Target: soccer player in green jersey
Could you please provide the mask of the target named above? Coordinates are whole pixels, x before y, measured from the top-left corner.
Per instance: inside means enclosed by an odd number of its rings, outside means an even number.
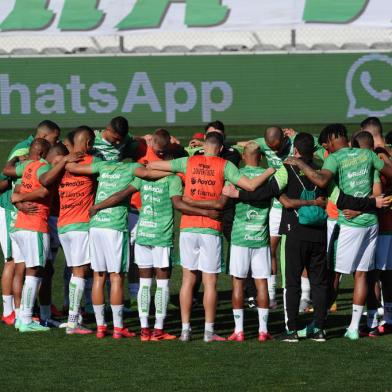
[[[270,207],[270,200],[254,203],[246,203],[240,202],[236,204],[234,221],[231,236],[230,265],[230,273],[233,287],[232,298],[233,313],[235,325],[234,333],[227,339],[231,341],[245,341],[243,324],[244,318],[244,284],[250,270],[257,289],[257,306],[259,321],[259,341],[266,341],[272,338],[267,329],[269,309],[268,286],[267,280],[271,274],[271,256],[268,226],[268,222]],[[266,170],[259,166],[261,155],[259,146],[255,142],[250,142],[244,147],[243,158],[245,165],[240,171],[241,174],[251,178],[261,174]]]
[[[107,327],[104,316],[104,287],[108,274],[111,281],[110,300],[113,316],[114,331],[113,338],[118,339],[124,337],[132,337],[136,335],[123,327],[123,286],[124,276],[128,270],[129,262],[129,244],[128,221],[129,200],[123,200],[112,208],[105,205],[104,201],[118,191],[132,185],[136,175],[143,178],[153,175],[153,173],[137,163],[109,162],[101,161],[89,165],[75,164],[69,164],[65,167],[71,174],[89,175],[98,174],[98,187],[92,217],[90,221],[90,249],[91,265],[94,272],[93,295],[93,304],[97,325],[97,338],[103,338],[107,333]],[[134,185],[131,190],[136,191]]]
[[[92,154],[104,161],[109,161],[118,162],[126,158],[131,158],[135,160],[135,158],[138,152],[139,142],[129,135],[129,125],[127,119],[121,116],[113,118],[104,130],[100,131],[96,131],[95,140],[92,152]]]
[[[327,146],[331,153],[325,161],[321,171],[317,171],[311,168],[304,162],[294,158],[288,158],[287,162],[298,167],[316,186],[326,187],[333,178],[342,191],[348,195],[359,197],[367,197],[373,193],[374,171],[378,170],[388,178],[392,177],[392,166],[390,162],[379,159],[374,152],[366,149],[350,148],[348,142],[347,129],[341,124],[332,124],[326,129]],[[336,246],[335,262],[336,282],[338,282],[341,274],[355,274],[355,278],[352,319],[345,336],[352,340],[357,340],[359,336],[358,328],[366,299],[368,286],[367,281],[367,272],[374,269],[374,261],[378,230],[377,213],[368,213],[362,214],[352,219],[346,219],[342,211],[339,211],[338,223],[340,227],[339,235]]]
[[[283,130],[278,127],[270,127],[266,129],[264,137],[253,140],[260,146],[261,154],[265,156],[268,166],[278,170],[282,165],[284,160],[293,153],[293,147],[292,138],[285,136]],[[274,199],[271,207],[269,218],[269,227],[270,241],[272,256],[272,273],[268,280],[270,303],[270,308],[276,308],[276,292],[277,266],[277,251],[281,237],[279,233],[279,228],[282,215],[282,206],[277,199]],[[248,142],[237,142],[239,146],[245,147]]]

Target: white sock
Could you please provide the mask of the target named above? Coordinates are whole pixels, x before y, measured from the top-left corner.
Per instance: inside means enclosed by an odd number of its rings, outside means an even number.
[[[104,326],[106,325],[105,318],[105,305],[103,304],[99,305],[93,305],[94,312],[97,326]]]
[[[301,300],[310,301],[310,282],[308,278],[302,277],[301,278]]]
[[[19,317],[20,312],[20,308],[15,308],[15,318],[18,319]]]
[[[156,311],[155,316],[156,319],[154,329],[163,329],[163,325],[167,314],[167,307],[169,299],[169,279],[156,279],[157,287],[154,301],[155,303],[155,307]]]
[[[151,292],[152,278],[140,278],[140,284],[138,294],[138,307],[139,317],[141,325],[141,328],[148,328],[148,319],[150,307],[151,297]]]
[[[367,326],[372,329],[377,327],[378,325],[378,317],[377,319],[378,314],[378,310],[376,309],[367,309]]]
[[[386,323],[391,325],[392,323],[392,303],[388,302],[385,302],[384,305],[384,320]]]
[[[258,312],[259,324],[259,334],[260,332],[264,332],[266,333],[268,332],[268,328],[267,326],[268,322],[269,310],[268,308],[257,308]]]
[[[235,325],[235,329],[234,332],[236,333],[243,332],[244,311],[244,310],[245,309],[233,309],[233,313]]]
[[[351,323],[348,328],[351,331],[357,330],[359,329],[359,325],[361,318],[363,312],[364,306],[360,305],[357,305],[353,304],[352,309],[353,307]]]
[[[4,295],[2,296],[3,302],[3,316],[6,317],[10,315],[14,310],[13,303],[13,296],[11,295]]]
[[[128,283],[128,288],[130,299],[137,298],[138,293],[139,289],[139,283]]]
[[[40,319],[43,321],[49,320],[51,317],[51,305],[40,305]]]
[[[32,276],[26,276],[22,292],[22,296],[20,312],[20,318],[22,323],[26,324],[30,324],[32,321],[32,317],[34,304],[36,299],[39,286],[41,282],[41,278],[36,277]]]
[[[205,326],[205,332],[209,332],[213,333],[214,331],[214,323],[207,323],[206,321]]]
[[[182,323],[182,328],[183,332],[185,329],[186,331],[191,330],[190,323]]]
[[[112,312],[113,316],[113,326],[116,328],[123,328],[123,311],[124,305],[111,305]]]
[[[267,279],[268,285],[268,287],[269,299],[273,301],[276,297],[276,283],[277,277],[276,275],[272,275]]]
[[[78,322],[81,301],[86,284],[86,280],[82,278],[72,276],[70,280],[69,287],[69,308],[68,325],[75,328]]]
[[[84,295],[85,305],[92,305],[92,292],[93,278],[91,277],[86,280],[84,291]]]

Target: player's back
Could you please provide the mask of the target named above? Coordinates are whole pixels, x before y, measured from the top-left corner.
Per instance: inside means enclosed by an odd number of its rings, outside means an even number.
[[[231,239],[234,245],[257,248],[261,246],[267,246],[269,243],[269,227],[268,223],[269,217],[269,213],[271,204],[269,200],[253,203],[248,203],[240,202],[235,205],[235,214]],[[262,174],[265,170],[263,167],[246,166],[240,169],[241,174],[250,178],[256,177]]]

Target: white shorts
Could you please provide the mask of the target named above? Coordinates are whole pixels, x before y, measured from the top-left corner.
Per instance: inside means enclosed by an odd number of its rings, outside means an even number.
[[[328,219],[327,222],[327,249],[329,249],[329,246],[332,235],[337,222],[337,220],[332,220]]]
[[[129,239],[130,244],[133,245],[135,244],[137,228],[137,224],[139,219],[139,213],[131,212],[128,215],[128,226],[130,234]]]
[[[11,243],[12,249],[12,253],[13,259],[15,264],[24,263],[25,261],[21,251],[14,237],[14,234],[16,233],[10,233]]]
[[[91,267],[95,272],[122,273],[127,273],[129,266],[129,237],[128,232],[123,232],[111,229],[101,228],[90,228],[90,245]]]
[[[135,262],[139,268],[168,268],[171,266],[171,262],[172,248],[168,247],[150,246],[140,245],[136,243],[135,246]]]
[[[63,249],[66,261],[68,267],[77,267],[85,265],[90,264],[89,234],[88,231],[70,231],[59,235],[60,242]]]
[[[376,269],[381,270],[392,270],[392,235],[379,235],[377,240],[376,253],[375,260],[376,258]]]
[[[26,268],[40,267],[44,267],[49,255],[50,251],[50,237],[48,233],[44,233],[32,231],[24,230],[19,230],[13,233],[13,237],[19,248],[23,259],[26,265]]]
[[[378,224],[368,227],[360,228],[343,225],[340,226],[339,236],[337,241],[335,271],[344,274],[350,274],[356,271],[369,271],[375,269],[375,254],[378,232]]]
[[[268,279],[271,275],[271,254],[270,247],[254,248],[250,248],[233,245],[231,245],[230,254],[230,275],[238,278],[246,279],[250,268],[254,279]]]
[[[277,208],[273,207],[270,209],[269,216],[269,227],[270,237],[280,237],[279,230],[281,221],[282,213],[282,208]]]
[[[222,238],[219,236],[208,234],[203,234],[188,232],[180,232],[180,254],[182,267],[192,271],[198,270],[207,273],[217,273],[221,272],[222,260]]]
[[[10,224],[10,214],[11,212],[1,207],[0,208],[0,243],[5,261],[11,260],[12,256],[12,246],[9,232]]]

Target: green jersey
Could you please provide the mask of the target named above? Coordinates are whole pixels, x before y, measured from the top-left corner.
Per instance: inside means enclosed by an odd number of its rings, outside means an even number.
[[[138,146],[138,142],[131,137],[132,136],[127,135],[122,143],[117,145],[113,145],[107,141],[102,137],[102,131],[95,131],[96,135],[93,148],[91,154],[99,158],[103,161],[110,161],[117,162],[122,160],[126,158],[133,158],[137,151]]]
[[[272,150],[267,144],[264,137],[253,140],[259,145],[261,153],[266,157],[268,167],[278,170],[283,164],[283,163],[288,157],[293,155],[294,149],[294,142],[295,136],[291,137],[285,137],[283,146],[279,152]],[[282,204],[275,198],[273,200],[273,208],[282,208]],[[314,143],[317,153],[321,148],[318,144],[317,140],[314,136]]]
[[[226,161],[224,172],[224,179],[229,182],[235,185],[237,184],[242,175],[237,167],[230,161]],[[170,161],[171,163],[171,171],[178,173],[186,173],[189,157],[185,157]],[[191,232],[203,234],[220,235],[221,233],[213,229],[209,228],[200,228],[194,227],[196,228],[188,228],[180,230],[186,232]]]
[[[237,246],[252,248],[259,248],[269,246],[269,221],[270,201],[264,201],[255,205],[241,202],[236,204],[235,210],[235,214],[231,236],[231,243]],[[241,174],[250,178],[253,178],[263,173],[265,169],[258,167],[245,166],[244,168],[240,169]]]
[[[323,166],[323,170],[328,170],[334,174],[334,179],[336,183],[343,192],[348,195],[358,197],[367,197],[373,194],[373,184],[375,181],[375,170],[381,170],[384,166],[384,162],[372,151],[366,149],[352,148],[345,147],[330,155],[326,159]],[[348,226],[361,227],[366,227],[377,224],[377,217],[376,213],[364,213],[350,220],[345,219],[342,211],[339,211],[338,223]]]
[[[174,225],[174,213],[171,198],[175,196],[182,196],[182,183],[180,178],[176,174],[156,181],[151,181],[136,179],[135,183],[135,187],[140,190],[142,205],[137,226],[136,243],[140,245],[148,246],[173,247]]]
[[[11,151],[8,156],[7,161],[8,161],[17,156],[28,155],[30,146],[34,139],[34,138],[31,134],[30,136],[16,145]],[[0,207],[4,208],[11,211],[16,210],[11,202],[12,189],[8,189],[0,195]],[[7,177],[2,177],[3,180]]]
[[[95,200],[95,204],[97,204],[108,198],[117,192],[125,189],[130,185],[134,185],[135,177],[134,172],[137,167],[141,167],[141,165],[136,163],[112,162],[98,162],[91,165],[93,174],[99,174],[98,181],[98,187]],[[118,205],[114,207],[101,210],[90,220],[90,228],[106,228],[124,232],[128,230],[128,212],[130,205],[129,200],[124,200]]]

